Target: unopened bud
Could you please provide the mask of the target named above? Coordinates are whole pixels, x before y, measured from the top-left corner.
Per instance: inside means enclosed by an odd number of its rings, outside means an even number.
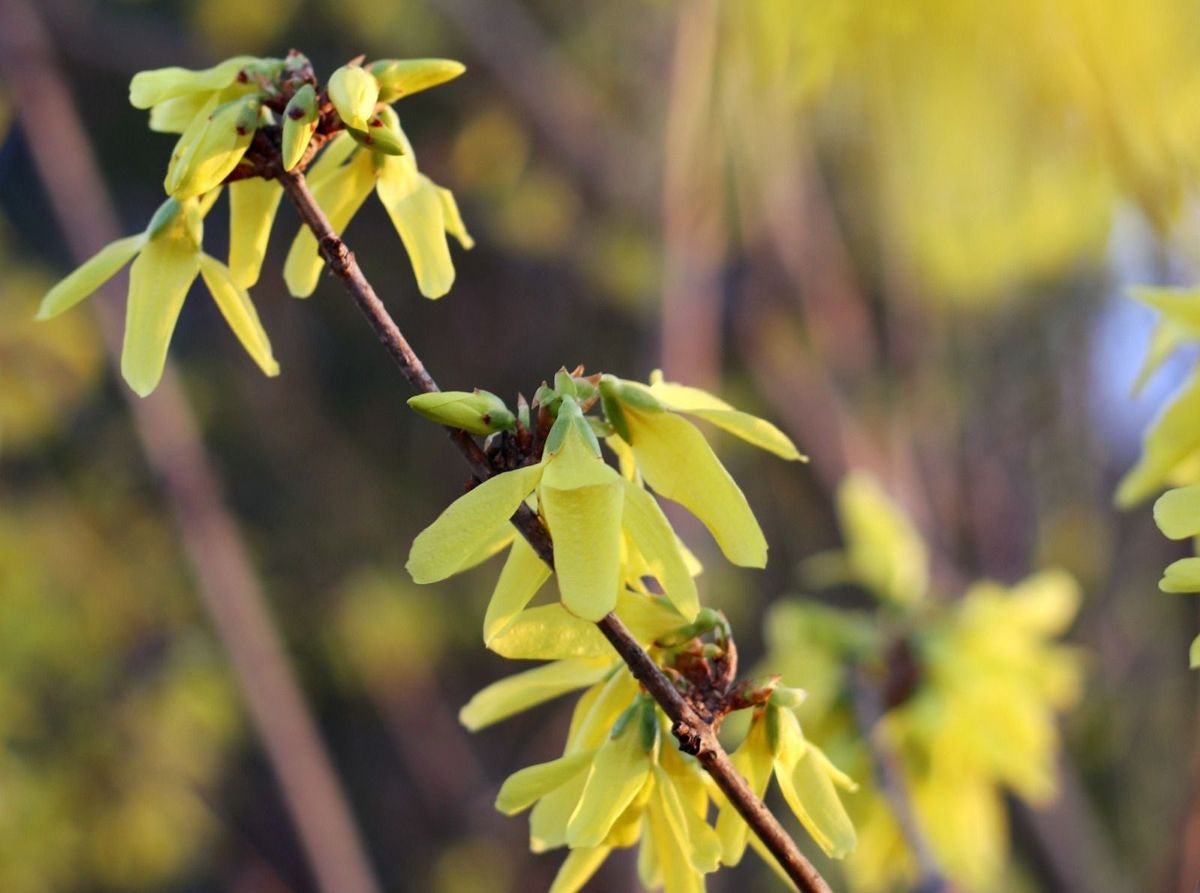
[[[410,60],[379,60],[368,66],[368,70],[379,83],[379,101],[389,103],[408,95],[442,84],[459,76],[466,70],[463,64],[452,60],[440,59],[414,59]]]
[[[342,120],[348,128],[362,131],[367,129],[369,120],[374,115],[375,107],[379,99],[379,85],[374,76],[359,65],[347,65],[339,68],[330,77],[327,88],[329,97]]]
[[[352,128],[346,128],[353,139],[361,145],[379,153],[390,155],[406,155],[406,147],[399,135],[386,125],[382,118],[377,116],[370,120],[366,130],[362,131]]]
[[[807,691],[798,688],[776,687],[770,696],[769,703],[784,709],[794,710],[802,705],[807,698]]]
[[[408,400],[408,405],[420,415],[439,424],[461,429],[481,436],[504,430],[509,430],[515,425],[515,417],[498,396],[486,391],[465,392],[449,391],[417,395]]]
[[[304,84],[296,92],[286,106],[283,117],[281,153],[284,170],[290,171],[298,164],[308,147],[312,136],[316,129],[319,115],[315,90],[311,84]]]

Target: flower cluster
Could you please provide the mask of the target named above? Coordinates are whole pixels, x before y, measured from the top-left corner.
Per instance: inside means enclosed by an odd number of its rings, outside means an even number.
[[[168,68],[137,73],[129,86],[132,106],[149,111],[150,130],[180,134],[169,161],[163,188],[169,196],[143,232],[108,245],[46,294],[38,316],[52,318],[87,297],[132,261],[121,373],[133,390],[144,397],[157,386],[182,305],[195,278],[201,277],[240,342],[266,375],[279,373],[269,342],[247,291],[258,281],[275,215],[284,190],[278,178],[312,163],[310,186],[336,231],[343,230],[372,189],[378,194],[410,257],[421,293],[432,299],[447,293],[455,277],[446,238],[449,232],[466,248],[473,246],[451,193],[420,173],[411,147],[390,104],[403,97],[454,78],[465,69],[449,60],[382,60],[365,66],[354,62],[336,70],[321,92],[307,58],[294,52],[284,59],[236,57],[203,71]],[[301,228],[288,255],[283,278],[293,296],[306,297],[314,292],[323,263],[311,232]],[[227,264],[202,252],[203,220],[225,187],[229,191],[230,234]]]
[[[551,890],[562,893],[579,889],[613,849],[639,845],[638,872],[645,887],[679,891],[703,890],[704,875],[741,859],[749,838],[747,826],[693,758],[675,747],[666,715],[640,688],[594,623],[613,611],[683,692],[718,723],[730,710],[753,709],[751,729],[732,759],[761,797],[773,771],[788,804],[822,850],[839,858],[854,848],[855,834],[835,788],[855,787],[802,733],[794,711],[802,693],[778,687],[775,679],[760,685],[735,683],[736,657],[723,616],[700,606],[695,579],[701,568],[673,531],[654,494],[682,504],[704,523],[727,558],[743,566],[762,567],[766,560],[766,542],[743,493],[687,415],[700,418],[782,458],[798,460],[801,454],[780,430],[700,390],[664,381],[658,372],[645,384],[577,371],[560,373],[512,414],[489,392],[426,394],[409,402],[433,421],[489,435],[488,451],[511,468],[479,484],[451,505],[413,543],[407,569],[419,584],[443,580],[508,547],[508,554],[486,613],[482,637],[489,648],[507,658],[550,661],[484,688],[462,709],[461,720],[473,731],[582,687],[562,757],[513,774],[501,789],[496,807],[509,815],[530,808],[530,841],[535,852],[566,846],[570,851]],[[553,571],[514,529],[509,519],[524,505],[537,512],[553,539]],[[557,598],[529,607],[551,575],[557,582]],[[601,444],[608,448],[616,467],[603,459]]]
[[[957,890],[982,891],[1005,889],[1008,851],[1005,790],[1037,805],[1054,796],[1057,743],[1056,713],[1077,703],[1081,693],[1082,662],[1076,650],[1053,641],[1069,627],[1079,607],[1079,588],[1066,573],[1046,570],[1010,588],[988,581],[973,584],[953,603],[935,601],[929,586],[925,548],[917,532],[872,479],[854,474],[841,486],[838,503],[847,550],[810,566],[827,580],[853,581],[874,594],[883,609],[876,614],[836,610],[798,601],[781,603],[766,619],[770,662],[811,693],[798,712],[812,736],[863,779],[873,776],[861,734],[872,734],[894,758],[917,822],[936,859]],[[869,780],[847,805],[859,831],[859,846],[844,865],[851,888],[868,893],[908,889],[918,876],[918,867],[883,792]],[[861,730],[850,704],[859,696],[846,668],[855,666],[879,692],[885,711],[873,730]]]

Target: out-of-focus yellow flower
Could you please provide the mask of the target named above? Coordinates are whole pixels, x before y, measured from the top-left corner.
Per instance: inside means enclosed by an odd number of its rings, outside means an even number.
[[[1154,507],[1155,520],[1161,531],[1170,539],[1182,539],[1200,536],[1200,485],[1192,485],[1167,492],[1158,499]],[[1200,558],[1190,557],[1177,560],[1166,568],[1159,585],[1161,590],[1168,593],[1187,593],[1200,592]],[[1200,635],[1193,640],[1190,648],[1189,661],[1192,668],[1200,668]]]
[[[695,586],[676,544],[674,534],[654,499],[603,462],[575,401],[566,398],[540,463],[497,475],[460,498],[414,541],[407,568],[417,583],[435,582],[459,572],[467,561],[496,536],[520,505],[536,491],[538,505],[552,536],[556,574],[563,604],[575,615],[594,622],[615,608],[623,583],[622,563],[623,531],[649,563],[658,568],[667,597],[688,622],[700,608]],[[515,544],[490,608],[484,634],[500,629],[529,603],[546,577],[535,557],[523,542]]]
[[[677,413],[682,412],[702,418],[748,442],[787,459],[798,460],[803,458],[789,439],[772,424],[736,410],[720,399],[698,389],[666,382],[656,372],[649,387],[604,375],[599,386],[605,412],[620,438],[609,438],[616,451],[629,446],[638,471],[655,492],[683,505],[703,522],[713,535],[725,556],[735,564],[751,567],[766,566],[767,543],[745,497],[697,428]]]
[[[51,289],[44,298],[37,317],[51,319],[88,297],[132,260],[121,366],[123,376],[134,391],[143,397],[153,391],[161,377],[169,344],[185,298],[197,276],[202,277],[223,316],[245,349],[267,375],[279,374],[267,337],[248,295],[234,280],[229,268],[201,250],[203,218],[217,195],[211,193],[203,198],[181,202],[169,198],[160,208],[144,232],[111,243]]]
[[[336,232],[342,232],[374,188],[408,252],[421,293],[431,300],[447,294],[456,276],[445,236],[452,235],[468,250],[474,244],[464,225],[452,193],[418,171],[415,156],[394,112],[385,106],[375,120],[405,146],[404,155],[391,155],[368,151],[345,134],[338,134],[310,170],[308,179],[314,195]],[[310,230],[302,229],[293,241],[283,272],[290,293],[297,297],[308,297],[316,288],[324,264]]]

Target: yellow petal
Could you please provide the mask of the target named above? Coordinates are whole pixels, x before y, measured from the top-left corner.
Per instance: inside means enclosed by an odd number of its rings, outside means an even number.
[[[1134,287],[1129,290],[1134,298],[1143,303],[1162,312],[1166,320],[1184,329],[1191,338],[1200,337],[1200,289],[1192,288],[1144,287]]]
[[[576,809],[570,817],[567,828],[567,843],[572,847],[596,847],[602,843],[616,821],[641,789],[647,778],[651,765],[648,752],[644,749],[638,720],[636,715],[616,737],[610,737],[596,753]]]
[[[331,163],[326,169],[328,173],[311,185],[314,198],[325,213],[335,233],[341,234],[370,193],[375,183],[375,172],[368,153],[362,152],[340,167]],[[285,262],[284,278],[290,294],[301,298],[310,296],[315,290],[325,263],[318,250],[315,238],[307,227],[302,227],[294,239]]]
[[[514,815],[530,807],[539,799],[565,784],[577,775],[585,773],[590,766],[594,756],[594,751],[582,751],[548,762],[527,767],[511,775],[502,785],[495,802],[495,809],[507,815]]]
[[[201,254],[199,264],[200,272],[216,304],[238,340],[267,376],[279,375],[279,367],[273,356],[269,340],[246,290],[236,285],[228,268],[219,261],[206,254]]]
[[[148,241],[131,266],[121,367],[123,376],[131,388],[143,398],[153,391],[162,375],[169,343],[185,298],[199,270],[199,250],[189,238],[168,234]]]
[[[873,477],[863,472],[852,472],[839,485],[836,498],[838,516],[847,548],[847,558],[854,578],[878,596],[900,604],[914,604],[927,594],[929,576],[927,551],[923,540],[904,514],[888,497]]]
[[[170,99],[192,93],[217,90],[232,84],[243,67],[258,60],[250,56],[239,56],[227,60],[208,69],[197,71],[174,67],[138,72],[132,79],[130,85],[130,102],[135,108],[146,109]]]
[[[590,848],[581,848],[571,850],[557,873],[548,893],[577,893],[595,873],[610,853],[612,848],[607,846]]]
[[[576,430],[572,429],[566,437],[560,450],[549,459],[539,493],[540,503],[554,542],[556,576],[563,603],[570,611],[587,620],[597,621],[615,607],[620,586],[620,567],[622,494],[620,477],[597,456]]]
[[[763,797],[772,772],[774,756],[767,740],[765,716],[761,715],[754,717],[746,737],[731,757],[733,764],[746,780],[750,787],[759,798]],[[721,805],[716,826],[716,831],[721,842],[722,860],[726,865],[737,865],[742,858],[748,841],[749,829],[747,823],[728,800],[724,800]]]
[[[1195,336],[1183,327],[1166,319],[1160,319],[1152,331],[1144,359],[1131,388],[1132,394],[1136,396],[1143,390],[1145,386],[1172,353],[1183,344]]]
[[[154,132],[182,134],[195,119],[210,98],[210,93],[199,92],[176,97],[155,105],[151,108],[149,120],[149,129]]]
[[[1124,476],[1118,487],[1115,500],[1119,507],[1128,508],[1151,495],[1167,481],[1178,466],[1200,448],[1200,425],[1195,424],[1200,415],[1200,370],[1193,373],[1184,386],[1153,422],[1143,438],[1143,452],[1137,464]]]
[[[49,319],[65,311],[89,296],[111,278],[140,251],[146,241],[145,234],[138,234],[110,243],[53,287],[44,297],[36,317],[42,320]]]
[[[596,689],[593,697],[587,698],[588,704],[582,699],[573,715],[567,738],[566,751],[598,748],[604,742],[621,713],[628,708],[639,690],[639,685],[621,662],[610,663],[610,667],[615,666],[616,670]]]
[[[379,102],[390,103],[417,92],[442,84],[459,76],[466,70],[463,64],[452,60],[431,58],[427,59],[381,60],[368,65],[368,69],[375,77],[380,86]]]
[[[437,188],[427,177],[417,174],[414,178],[400,173],[410,159],[398,158],[385,167],[378,180],[377,193],[408,253],[421,292],[426,298],[435,299],[447,294],[454,281],[455,273],[446,238],[446,223]]]
[[[550,575],[550,569],[537,555],[523,537],[517,537],[513,542],[508,556],[488,605],[483,626],[484,643],[489,646],[500,633],[526,606]]]
[[[1178,560],[1169,565],[1165,570],[1159,585],[1161,591],[1169,593],[1183,593],[1200,592],[1200,558],[1191,557]]]
[[[1056,636],[1065,632],[1077,615],[1082,598],[1082,593],[1078,582],[1066,571],[1050,569],[1031,576],[1012,588],[1002,610],[1005,622],[1044,636]]]
[[[354,65],[347,65],[339,68],[331,75],[327,84],[328,95],[343,121],[347,126],[364,132],[369,126],[369,120],[373,115],[379,96],[379,85],[374,76],[360,66]]]
[[[488,647],[497,654],[510,659],[556,660],[585,657],[605,657],[612,654],[611,646],[594,624],[570,613],[559,603],[524,610],[509,619],[487,643]]]
[[[679,850],[684,853],[691,868],[700,873],[708,873],[716,870],[719,864],[721,852],[721,843],[715,831],[684,801],[670,776],[656,765],[654,771],[657,791],[660,797],[664,816]]]
[[[652,383],[648,390],[667,408],[686,413],[703,419],[755,446],[788,460],[800,460],[804,458],[790,439],[783,432],[770,422],[737,410],[724,401],[700,389],[662,380],[660,374],[652,377]]]
[[[442,206],[445,227],[446,231],[457,239],[463,248],[469,250],[474,247],[474,241],[467,230],[463,221],[456,201],[453,194],[449,189],[434,185]]]
[[[272,226],[283,191],[280,183],[259,178],[250,178],[232,182],[229,187],[230,204],[229,267],[235,284],[247,290],[258,281]]]
[[[679,550],[674,532],[656,500],[638,485],[622,480],[624,495],[622,524],[651,571],[663,587],[667,597],[687,622],[691,622],[700,608],[698,593],[693,579]]]
[[[687,620],[666,602],[659,598],[626,590],[621,593],[617,601],[616,613],[640,643],[648,645],[667,633],[691,621],[694,617]]]
[[[467,558],[455,573],[462,573],[481,564],[511,545],[517,535],[515,529],[509,521],[505,519],[496,529],[482,544],[479,548]]]
[[[1172,539],[1180,539],[1200,535],[1200,485],[1193,485],[1169,491],[1160,497],[1154,505],[1154,517],[1156,523],[1165,536]]]
[[[471,731],[476,731],[573,690],[594,684],[611,669],[611,661],[577,660],[550,663],[503,679],[476,693],[460,711],[458,720]]]
[[[762,567],[766,564],[767,546],[765,538],[742,492],[716,457],[699,431],[690,423],[670,412],[649,413],[625,404],[625,411],[639,467],[647,483],[659,494],[682,504],[705,524],[728,559],[741,566]]]
[[[198,115],[199,126],[195,129],[191,126],[182,135],[169,164],[164,186],[168,194],[181,201],[208,192],[220,184],[237,166],[254,136],[258,104],[254,99],[239,99],[226,102],[214,109],[210,116]]]
[[[358,147],[354,140],[344,131],[339,131],[328,141],[316,159],[305,171],[305,176],[311,189],[315,189],[320,184],[336,173],[342,165],[346,163],[355,152]]]
[[[530,833],[530,847],[533,852],[538,853],[554,848],[566,845],[566,831],[569,819],[579,801],[580,796],[587,778],[587,773],[580,773],[569,781],[539,800],[534,807],[529,817]]]
[[[643,868],[639,862],[639,875],[655,877],[667,893],[701,893],[704,889],[704,878],[692,867],[689,849],[679,838],[668,812],[669,808],[660,786],[656,785],[647,810],[647,822],[649,834],[653,841],[653,852],[657,865],[648,865]]]
[[[512,516],[542,477],[543,466],[539,464],[499,474],[480,484],[454,502],[427,528],[414,540],[406,567],[416,583],[432,583],[446,578],[457,572],[467,559],[489,540],[499,525]]]
[[[780,710],[784,728],[780,730],[786,742],[776,763],[776,777],[786,803],[821,849],[832,858],[842,858],[855,848],[856,833],[834,785],[835,776],[841,784],[849,780],[840,773],[830,773],[831,766],[813,745],[803,741],[792,711]]]

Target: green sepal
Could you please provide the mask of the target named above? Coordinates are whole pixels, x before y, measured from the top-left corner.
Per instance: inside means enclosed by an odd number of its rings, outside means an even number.
[[[554,382],[554,388],[556,392],[563,396],[568,396],[578,399],[580,398],[575,385],[575,381],[569,373],[563,368],[555,373]]]
[[[404,144],[401,140],[378,116],[368,122],[369,128],[366,132],[347,127],[346,130],[357,143],[377,153],[396,156],[406,154],[406,149]]]
[[[627,422],[621,404],[618,389],[620,381],[611,375],[606,375],[601,378],[599,388],[601,405],[606,419],[621,438],[628,443],[631,439]]]
[[[664,412],[665,408],[660,401],[645,388],[619,380],[618,391],[621,401],[638,410],[649,412]]]
[[[157,209],[146,228],[145,234],[148,239],[153,239],[162,233],[177,217],[182,208],[181,203],[177,200],[169,197]]]
[[[545,450],[552,455],[561,448],[569,431],[573,428],[578,431],[591,446],[596,455],[600,454],[599,442],[576,400],[572,396],[560,395],[560,401],[556,420],[547,438]]]

